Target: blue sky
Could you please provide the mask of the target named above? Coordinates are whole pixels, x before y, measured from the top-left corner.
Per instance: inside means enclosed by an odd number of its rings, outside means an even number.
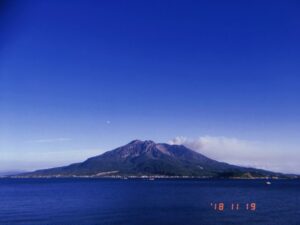
[[[188,144],[200,142],[200,151],[213,158],[287,172],[300,172],[299,160],[300,110],[299,100],[300,96],[300,41],[300,5],[298,1],[78,1],[26,1],[6,1],[0,5],[0,138],[1,170],[14,169],[34,169],[71,163],[127,143],[133,139],[152,139],[158,142],[171,142],[175,139]],[[221,158],[225,150],[230,158]],[[250,159],[249,154],[257,157]]]

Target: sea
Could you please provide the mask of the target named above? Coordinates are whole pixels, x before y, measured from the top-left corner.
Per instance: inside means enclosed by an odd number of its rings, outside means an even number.
[[[300,225],[300,180],[271,180],[269,184],[264,180],[231,180],[195,179],[157,179],[153,180],[141,179],[63,179],[25,179],[1,178],[0,183],[0,224],[7,225],[21,224],[26,225],[106,225],[228,225]]]

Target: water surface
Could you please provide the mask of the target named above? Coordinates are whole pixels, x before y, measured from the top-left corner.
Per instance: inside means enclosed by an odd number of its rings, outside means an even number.
[[[251,224],[266,225],[300,225],[300,180],[274,180],[271,185],[267,185],[264,180],[156,180],[152,181],[148,180],[79,179],[0,179],[0,224],[41,225],[45,224],[58,225],[66,224],[79,225],[84,224],[123,225],[166,225],[217,225],[222,224],[245,225]],[[224,204],[224,211],[214,210],[215,202],[219,210],[219,203]],[[246,203],[255,203],[256,209],[246,209]],[[234,203],[234,210],[230,209]],[[238,203],[239,209],[235,210]]]

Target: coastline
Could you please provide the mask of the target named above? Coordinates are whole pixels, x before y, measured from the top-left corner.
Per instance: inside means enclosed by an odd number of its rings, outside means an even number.
[[[17,175],[13,176],[1,176],[0,179],[103,179],[124,180],[129,180],[127,179],[134,180],[132,179],[139,180],[154,180],[158,179],[161,180],[165,179],[172,180],[180,180],[184,179],[189,180],[239,180],[289,180],[300,179],[300,176],[295,175],[287,177],[217,177],[209,176],[211,177],[205,176],[200,177],[194,176],[159,176],[161,175],[155,176],[149,176],[145,175],[141,176],[87,176],[89,175],[83,176],[79,176],[75,175],[71,176],[65,176],[61,175],[53,176],[20,176]]]

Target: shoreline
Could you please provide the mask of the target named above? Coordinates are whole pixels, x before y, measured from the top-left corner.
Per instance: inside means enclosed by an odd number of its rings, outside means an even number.
[[[86,176],[1,176],[0,179],[101,179],[122,180],[173,180],[226,180],[295,180],[300,179],[300,177],[298,176],[284,177],[254,177],[250,178],[246,177],[207,177],[175,176],[119,176]]]

